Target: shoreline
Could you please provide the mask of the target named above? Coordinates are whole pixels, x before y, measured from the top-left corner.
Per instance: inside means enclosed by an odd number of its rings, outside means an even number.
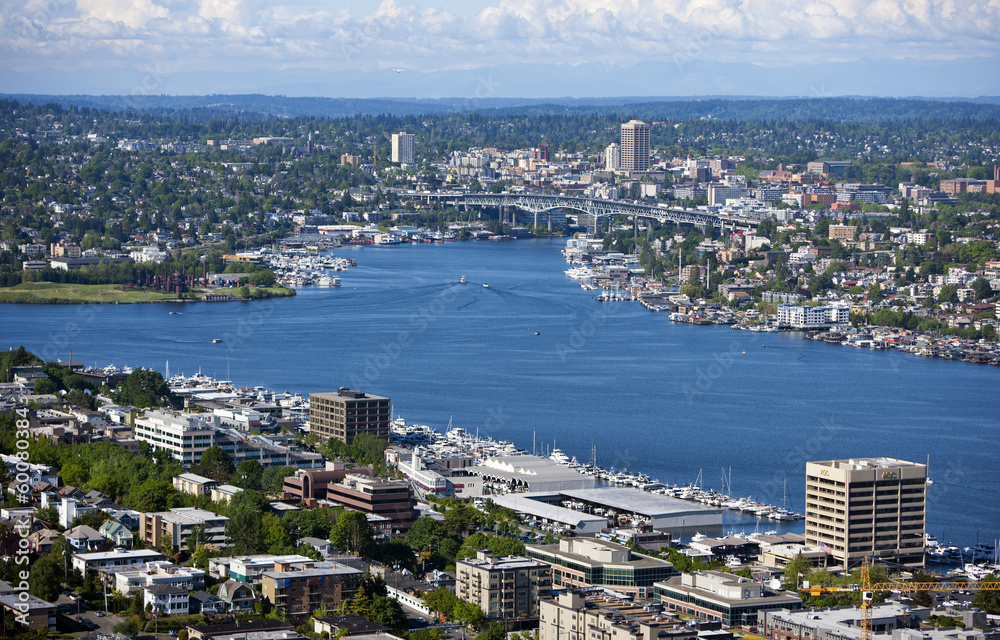
[[[69,284],[47,282],[23,283],[14,287],[0,288],[0,304],[79,305],[186,303],[246,302],[296,296],[294,289],[279,287],[262,288],[250,287],[251,296],[247,298],[233,296],[230,289],[191,291],[186,295],[196,295],[200,297],[177,297],[177,294],[157,290],[139,289],[130,289],[114,284]],[[216,298],[206,298],[201,296],[219,296]]]

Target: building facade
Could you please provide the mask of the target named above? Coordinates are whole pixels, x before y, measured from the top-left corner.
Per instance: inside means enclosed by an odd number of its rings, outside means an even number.
[[[457,561],[455,594],[462,600],[478,605],[489,619],[534,618],[538,616],[538,605],[540,597],[545,594],[551,585],[551,568],[547,563],[518,556],[495,557],[488,551],[480,550],[476,557]]]
[[[770,591],[762,582],[717,571],[699,571],[691,573],[686,573],[655,585],[655,599],[670,610],[702,619],[720,621],[724,627],[740,627],[752,630],[758,625],[758,611],[783,609],[796,610],[801,608],[803,599],[791,593]]]
[[[888,458],[861,458],[857,459],[808,462],[806,468],[806,544],[819,546],[828,551],[840,566],[846,569],[858,566],[865,557],[916,567],[924,567],[924,539],[926,519],[926,465]]]
[[[415,135],[402,132],[392,134],[392,140],[391,155],[393,163],[404,164],[413,164],[415,157]]]
[[[342,388],[338,392],[310,394],[310,430],[323,440],[335,439],[350,444],[358,433],[368,433],[388,441],[391,408],[389,398],[367,394],[363,392]]]
[[[415,501],[408,485],[404,482],[368,476],[348,474],[342,482],[329,485],[327,491],[328,499],[339,503],[350,509],[386,518],[390,521],[392,529],[400,531],[407,531],[416,519]]]
[[[261,589],[263,597],[269,601],[278,613],[287,619],[296,621],[307,619],[313,611],[325,605],[327,610],[335,611],[340,608],[341,603],[353,597],[357,591],[363,574],[358,570],[336,563],[315,563],[311,561],[300,563],[276,563],[273,571],[264,572],[262,576]]]
[[[628,547],[604,540],[584,538],[565,538],[555,545],[526,546],[527,557],[547,563],[552,566],[552,582],[554,587],[604,587],[641,599],[648,599],[652,596],[654,583],[670,578],[678,573],[670,562],[632,552]]]
[[[621,169],[625,171],[648,171],[651,165],[650,154],[650,126],[643,121],[634,120],[621,125]]]
[[[553,592],[553,597],[543,598],[540,603],[539,640],[693,640],[700,636],[697,625],[687,625],[675,614],[664,612],[662,606],[656,603],[640,603],[627,599],[622,599],[603,593],[590,593],[574,590]],[[723,632],[703,637],[718,640],[732,639],[732,633]]]
[[[605,168],[610,171],[615,171],[621,168],[621,163],[622,157],[621,146],[617,143],[611,143],[606,147],[604,156]]]
[[[193,534],[204,536],[204,542],[224,547],[228,544],[226,525],[229,518],[210,511],[193,508],[178,508],[165,512],[140,514],[139,536],[145,543],[158,548],[168,535],[173,549],[183,549],[188,537]]]

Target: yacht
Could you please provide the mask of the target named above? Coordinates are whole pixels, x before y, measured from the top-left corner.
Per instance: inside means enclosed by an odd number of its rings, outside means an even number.
[[[463,275],[460,280],[461,285],[462,284],[466,284],[467,282],[467,280],[465,276]]]
[[[341,282],[339,276],[328,276],[324,275],[318,279],[317,284],[320,287],[337,287],[341,286]]]
[[[558,464],[563,465],[569,465],[571,461],[569,457],[560,449],[556,448],[557,449],[553,449],[549,457]]]

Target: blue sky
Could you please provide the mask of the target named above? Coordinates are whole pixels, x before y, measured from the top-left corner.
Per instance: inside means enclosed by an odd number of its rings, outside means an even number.
[[[562,95],[606,95],[599,85],[557,83],[560,69],[596,69],[634,79],[634,95],[669,95],[672,84],[655,82],[660,71],[684,82],[678,86],[683,94],[755,93],[740,83],[748,64],[765,76],[790,76],[768,88],[771,94],[805,95],[812,84],[796,76],[820,65],[844,65],[853,71],[837,84],[836,94],[872,93],[880,63],[894,62],[893,73],[914,74],[910,83],[892,80],[910,95],[974,95],[997,87],[1000,77],[1000,0],[384,0],[380,2],[301,0],[4,0],[0,9],[0,80],[8,93],[48,86],[53,94],[92,85],[94,93],[126,93],[142,83],[142,91],[172,93],[234,92],[248,90],[247,73],[259,77],[262,91],[283,87],[282,78],[295,80],[290,94],[365,96],[364,77],[380,77],[396,67],[435,86],[433,94],[447,93],[447,83],[432,82],[446,76],[515,65],[518,70],[496,95],[544,94],[550,77]],[[329,77],[333,86],[300,81],[306,77]],[[463,86],[452,94],[460,97],[469,90]],[[927,68],[940,76],[920,77]],[[850,84],[860,69],[859,85]],[[420,94],[411,82],[405,89]],[[703,77],[690,77],[693,68]]]

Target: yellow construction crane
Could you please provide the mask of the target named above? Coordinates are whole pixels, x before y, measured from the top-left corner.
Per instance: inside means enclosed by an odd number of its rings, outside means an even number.
[[[970,590],[1000,591],[1000,582],[980,582],[976,583],[964,582],[904,582],[894,581],[871,584],[870,579],[868,558],[866,556],[861,567],[861,589],[862,593],[861,612],[861,640],[873,640],[872,604],[875,591],[896,591],[906,593],[910,593],[918,591],[939,591]]]

